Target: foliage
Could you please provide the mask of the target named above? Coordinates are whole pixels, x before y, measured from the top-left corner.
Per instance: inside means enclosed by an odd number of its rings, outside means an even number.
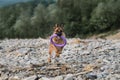
[[[120,28],[120,5],[120,0],[34,0],[29,2],[23,3],[18,3],[14,5],[3,7],[0,8],[0,38],[7,38],[5,37],[12,38],[31,38],[44,37],[44,38],[48,36],[52,33],[52,27],[57,23],[64,23],[64,27],[65,31],[67,37],[79,37],[83,38],[88,35],[93,34],[109,31],[114,30]]]

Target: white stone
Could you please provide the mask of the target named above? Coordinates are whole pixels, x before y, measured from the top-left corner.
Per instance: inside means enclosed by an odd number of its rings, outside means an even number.
[[[22,80],[33,80],[37,77],[35,75],[33,76],[31,76],[24,79]]]
[[[10,77],[9,80],[22,80],[17,76],[13,76],[15,77]]]
[[[72,74],[68,74],[65,78],[64,80],[74,80],[73,75]]]
[[[53,80],[63,80],[63,76],[59,76],[55,77],[55,79]]]
[[[38,80],[51,80],[47,78],[45,78],[47,77],[43,77]]]

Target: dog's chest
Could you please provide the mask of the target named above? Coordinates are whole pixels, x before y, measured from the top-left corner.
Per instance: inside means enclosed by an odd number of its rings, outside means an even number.
[[[56,44],[60,44],[64,43],[61,37],[57,36],[53,38],[53,40]]]

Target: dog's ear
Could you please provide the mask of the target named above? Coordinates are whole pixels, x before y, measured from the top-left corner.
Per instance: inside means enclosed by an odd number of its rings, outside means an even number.
[[[55,27],[58,27],[59,25],[60,24],[55,24]]]
[[[52,28],[54,29],[58,27],[60,25],[58,24],[54,24],[56,25]]]
[[[59,25],[62,27],[60,28],[64,28],[64,24]]]

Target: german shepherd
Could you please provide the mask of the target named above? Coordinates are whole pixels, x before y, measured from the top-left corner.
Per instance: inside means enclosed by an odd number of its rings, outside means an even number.
[[[52,39],[54,43],[59,44],[63,44],[64,42],[60,37],[60,36],[64,36],[65,38],[65,32],[64,34],[63,27],[64,27],[63,24],[55,24],[55,26],[53,28],[54,32],[53,30],[53,34],[57,34],[59,36],[57,36]],[[49,49],[49,55],[48,62],[51,62],[51,57],[52,59],[54,54],[54,58],[59,58],[61,53],[62,53],[62,51],[63,47],[58,47],[51,43],[50,42]]]

